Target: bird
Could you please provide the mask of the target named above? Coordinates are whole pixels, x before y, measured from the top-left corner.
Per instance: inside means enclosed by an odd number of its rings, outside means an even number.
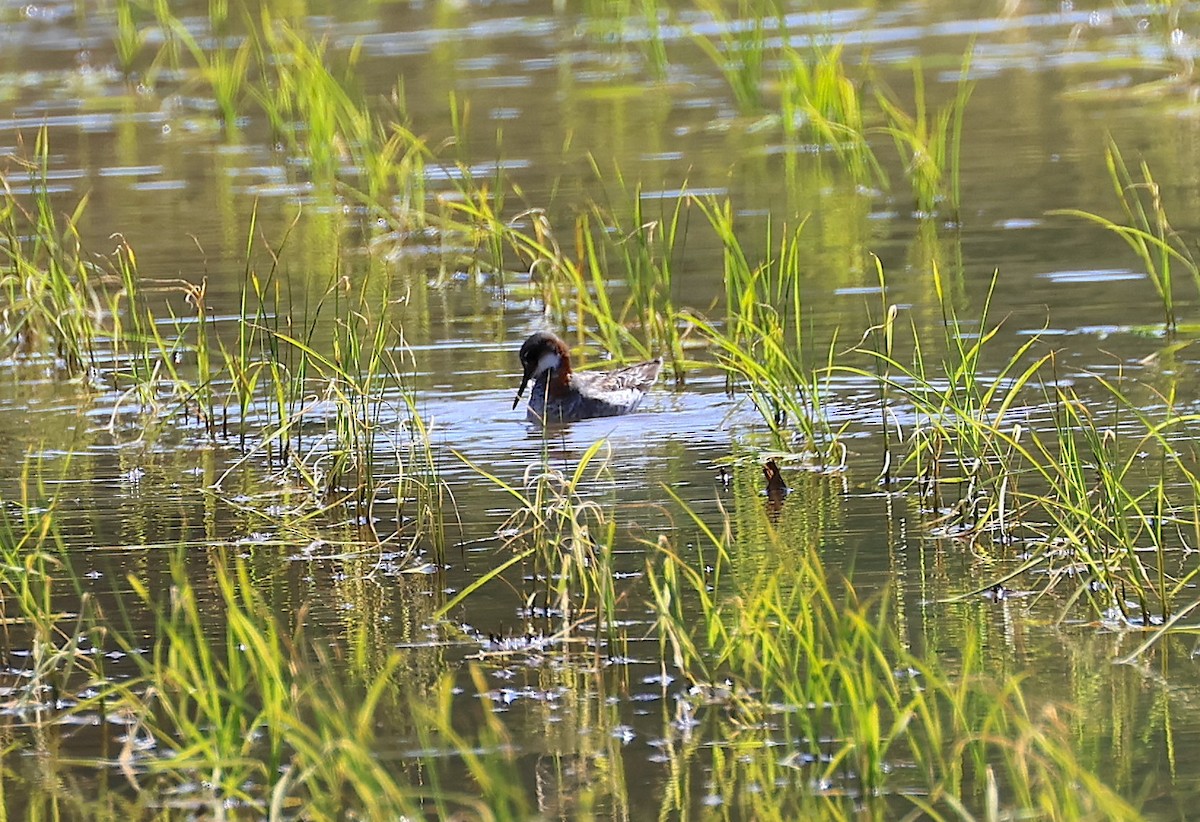
[[[554,333],[539,331],[529,336],[522,345],[519,356],[524,373],[512,406],[517,407],[528,383],[533,380],[526,419],[536,423],[563,423],[592,418],[622,415],[636,410],[645,394],[657,379],[663,364],[662,357],[609,372],[573,372],[568,346]]]

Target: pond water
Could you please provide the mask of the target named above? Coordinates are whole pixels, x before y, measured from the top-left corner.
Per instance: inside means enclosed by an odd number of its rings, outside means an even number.
[[[531,331],[554,326],[590,364],[607,357],[586,319],[545,308],[535,266],[509,248],[503,272],[469,264],[484,240],[388,220],[288,148],[248,89],[239,94],[237,123],[226,122],[206,71],[247,41],[241,8],[214,34],[221,4],[171,3],[178,32],[165,31],[151,4],[0,4],[0,151],[15,202],[45,191],[62,214],[88,198],[75,226],[89,260],[127,243],[164,338],[197,339],[184,283],[203,284],[212,337],[231,347],[246,327],[270,326],[327,352],[343,337],[328,294],[368,294],[404,335],[387,346],[403,371],[370,412],[377,475],[435,474],[445,544],[420,530],[421,504],[384,482],[373,498],[318,512],[301,473],[279,470],[278,446],[206,429],[177,397],[149,401],[124,379],[119,353],[82,376],[68,374],[53,353],[22,350],[10,319],[0,383],[0,494],[17,522],[52,497],[73,584],[54,594],[61,612],[122,614],[126,645],[90,634],[80,653],[107,657],[106,677],[135,680],[163,629],[136,589],[163,605],[182,574],[193,583],[208,632],[232,643],[214,567],[240,555],[270,612],[327,655],[321,661],[354,685],[369,683],[398,649],[401,691],[431,694],[443,673],[454,679],[453,722],[469,739],[496,716],[507,741],[479,747],[511,754],[527,812],[549,817],[791,816],[807,806],[794,796],[756,806],[765,783],[721,773],[719,755],[772,758],[776,780],[804,794],[854,794],[853,781],[815,786],[789,768],[787,710],[730,726],[735,707],[696,708],[658,633],[644,573],[661,537],[686,554],[704,539],[679,502],[716,527],[727,516],[738,529],[728,571],[738,579],[792,563],[765,528],[814,542],[831,579],[850,578],[861,597],[884,596],[905,644],[954,670],[978,665],[999,684],[1020,679],[1031,706],[1057,705],[1082,765],[1149,815],[1183,819],[1197,790],[1194,640],[1182,629],[1120,666],[1148,637],[1137,620],[1122,624],[1084,607],[1076,585],[1041,586],[1053,571],[1015,574],[1027,557],[1018,550],[983,549],[932,520],[905,479],[881,487],[884,441],[877,382],[845,371],[829,379],[824,409],[845,450],[843,470],[813,471],[811,456],[775,438],[744,390],[729,385],[701,334],[686,337],[687,379],[661,381],[634,416],[586,421],[544,433],[514,407],[520,344]],[[1097,377],[1131,379],[1126,395],[1142,410],[1200,411],[1192,334],[1198,284],[1177,265],[1178,334],[1168,337],[1156,287],[1122,237],[1061,208],[1123,219],[1104,155],[1110,139],[1134,171],[1145,160],[1184,249],[1200,238],[1200,113],[1192,70],[1200,12],[1186,3],[1040,2],[765,4],[510,2],[247,4],[252,21],[266,11],[323,49],[335,77],[430,146],[416,204],[397,194],[389,210],[440,213],[463,201],[464,179],[494,195],[500,219],[526,229],[539,208],[568,256],[580,256],[577,219],[612,225],[605,282],[615,301],[630,293],[620,234],[683,209],[670,255],[674,305],[724,317],[723,249],[700,204],[729,198],[740,244],[760,260],[797,226],[808,351],[848,351],[895,305],[902,336],[944,339],[946,303],[956,306],[968,340],[990,296],[988,327],[1001,323],[979,366],[987,381],[1034,335],[1037,354],[1056,351],[1054,374],[1106,428],[1126,423]],[[12,816],[117,814],[122,801],[149,815],[263,814],[251,800],[214,798],[213,778],[151,790],[153,768],[127,752],[129,726],[84,712],[69,733],[50,719],[64,693],[39,705],[27,691],[41,657],[6,593],[3,799]],[[780,122],[781,50],[834,45],[865,100],[884,88],[911,113],[923,93],[931,112],[954,101],[969,52],[958,213],[924,213],[877,105],[866,126],[881,173],[869,183],[842,172],[829,147],[787,135]],[[531,558],[438,612],[509,556],[515,488],[546,468],[570,474],[599,440],[605,442],[577,497],[611,514],[620,642],[600,643],[588,611],[566,634]],[[428,789],[490,797],[468,763],[449,766],[451,784],[429,787],[419,762],[433,750],[418,721],[382,714],[373,724],[375,756]],[[705,43],[725,52],[759,19],[767,19],[758,103],[743,104]],[[339,413],[330,384],[305,390],[293,448],[315,474]],[[760,464],[777,458],[793,491],[767,525]],[[884,818],[913,811],[903,775],[863,812]],[[261,317],[242,308],[250,270],[272,294]],[[922,416],[896,396],[887,423],[903,436]],[[258,394],[242,418],[269,428],[273,398]],[[42,174],[24,169],[42,129],[49,147]],[[1027,396],[1019,418],[1029,427],[1052,416]],[[139,37],[128,59],[120,49],[122,9]],[[1182,549],[1170,567],[1185,576],[1191,555]],[[192,348],[175,357],[183,370],[196,368]],[[1196,598],[1183,585],[1177,614]]]

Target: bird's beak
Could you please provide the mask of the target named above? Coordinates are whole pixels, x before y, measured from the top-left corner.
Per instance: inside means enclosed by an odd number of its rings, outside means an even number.
[[[522,397],[522,396],[530,377],[530,373],[527,369],[524,374],[514,401],[512,408],[515,410]]]

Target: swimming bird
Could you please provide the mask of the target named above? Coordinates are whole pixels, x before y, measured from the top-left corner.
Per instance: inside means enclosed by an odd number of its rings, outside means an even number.
[[[609,372],[573,372],[567,345],[553,333],[541,331],[530,335],[519,350],[523,376],[513,406],[515,410],[531,378],[533,382],[529,400],[527,420],[538,423],[561,423],[590,418],[623,415],[635,410],[660,373],[663,363],[662,357]]]

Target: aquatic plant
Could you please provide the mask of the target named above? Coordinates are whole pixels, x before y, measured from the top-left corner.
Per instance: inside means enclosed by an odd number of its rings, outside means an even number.
[[[677,669],[695,684],[694,712],[716,704],[750,728],[772,728],[788,745],[777,766],[803,776],[763,782],[768,796],[788,807],[818,807],[835,818],[860,801],[893,813],[901,802],[912,802],[912,812],[936,817],[990,808],[993,816],[1037,810],[1057,819],[1093,814],[1132,820],[1139,815],[1075,757],[1065,728],[1049,712],[1040,718],[1028,712],[1018,679],[994,686],[968,640],[958,674],[950,675],[936,661],[913,654],[885,599],[860,601],[850,581],[833,578],[818,556],[821,527],[783,529],[766,521],[752,529],[770,560],[749,574],[736,572],[737,531],[748,523],[742,519],[709,525],[667,489],[694,524],[697,536],[694,558],[662,539],[646,567],[661,636]],[[750,775],[728,767],[734,758],[723,754],[714,758],[714,767],[734,784]],[[800,797],[786,787],[797,782],[816,789],[818,799]],[[757,756],[744,769],[751,772],[770,766]],[[765,520],[761,507],[753,516]]]
[[[0,344],[10,352],[39,353],[50,351],[69,374],[78,376],[97,366],[97,344],[113,313],[113,296],[104,272],[81,247],[77,224],[87,205],[88,197],[79,198],[70,214],[60,214],[46,184],[49,149],[47,130],[39,130],[31,160],[14,159],[17,169],[28,178],[32,195],[25,199],[14,194],[11,172],[0,174],[0,257],[4,264],[0,276],[0,318],[3,322]]]
[[[296,28],[297,22],[277,17],[271,8],[263,8],[258,16],[246,12],[240,22],[244,31],[236,36],[230,32],[228,3],[210,3],[207,31],[196,31],[194,19],[182,20],[163,0],[156,0],[152,12],[163,41],[148,72],[148,83],[158,82],[159,67],[166,66],[188,83],[200,85],[211,94],[227,138],[238,139],[242,122],[254,112],[246,105],[253,101],[277,140],[303,161],[315,182],[328,187],[339,181],[348,195],[407,225],[420,224],[425,214],[425,162],[430,153],[424,142],[406,127],[403,88],[398,83],[388,98],[390,107],[369,103],[353,78],[357,51],[352,49],[340,74],[324,41]],[[135,23],[129,2],[117,4],[116,48],[122,65],[128,73],[148,34]]]
[[[127,79],[132,78],[136,63],[148,38],[148,32],[137,24],[135,4],[129,0],[118,0],[115,4],[116,26],[114,37],[114,43],[119,67]]]
[[[763,106],[762,90],[765,70],[768,59],[768,12],[776,11],[771,4],[752,0],[740,0],[733,14],[728,13],[720,3],[703,0],[697,4],[708,14],[715,36],[694,34],[693,41],[721,72],[728,83],[740,112],[747,115],[759,113]]]
[[[608,443],[600,439],[587,449],[569,472],[552,467],[547,460],[528,467],[521,488],[510,484],[459,454],[460,459],[515,500],[518,505],[498,532],[505,534],[503,549],[513,556],[479,579],[442,609],[445,614],[471,593],[515,563],[531,560],[532,568],[528,575],[541,590],[529,592],[526,609],[532,612],[541,610],[554,625],[549,632],[566,637],[575,631],[580,623],[592,616],[596,635],[615,643],[617,592],[612,571],[612,555],[617,524],[600,505],[583,497],[584,486],[590,478],[607,470],[602,455]],[[544,604],[540,609],[532,606],[540,593]]]
[[[860,184],[887,185],[887,176],[869,144],[861,94],[858,86],[846,71],[840,46],[822,47],[814,44],[809,50],[801,52],[789,47],[784,50],[784,66],[781,71],[780,108],[783,131],[788,141],[808,140],[829,148],[849,171],[853,180]]]
[[[528,272],[529,284],[549,315],[564,329],[564,337],[571,338],[569,327],[580,342],[589,338],[620,359],[648,359],[662,355],[678,384],[683,382],[687,363],[683,347],[682,317],[675,308],[670,259],[685,217],[685,202],[680,201],[659,220],[646,218],[639,195],[633,193],[633,226],[622,226],[613,215],[597,206],[574,222],[574,248],[565,248],[544,209],[529,209],[505,221],[496,209],[498,201],[483,190],[462,201],[445,204],[456,223],[474,226],[478,241],[490,249],[486,263],[501,272],[507,269],[506,256],[516,255]],[[623,299],[613,299],[612,279],[623,279],[629,289]],[[609,255],[619,256],[621,266],[610,265]]]
[[[726,317],[721,326],[693,312],[687,317],[714,349],[718,364],[727,372],[729,390],[743,389],[785,449],[802,451],[819,464],[833,466],[841,464],[840,432],[829,420],[822,405],[828,390],[825,381],[835,351],[836,337],[828,343],[825,362],[813,362],[807,352],[808,338],[804,325],[806,319],[804,297],[801,285],[803,220],[797,227],[784,227],[774,258],[758,263],[752,263],[738,236],[729,200],[693,199],[722,244]],[[765,243],[770,250],[775,244],[769,232]]]
[[[920,65],[913,66],[913,112],[909,114],[893,92],[876,77],[876,100],[887,119],[887,125],[879,129],[891,137],[899,156],[905,163],[906,173],[913,191],[916,211],[919,216],[930,217],[948,209],[950,220],[959,221],[961,169],[961,145],[965,112],[973,87],[970,75],[972,44],[964,56],[954,98],[931,113],[927,97],[923,70]]]
[[[1125,217],[1125,223],[1120,223],[1087,211],[1076,209],[1062,209],[1051,211],[1053,215],[1075,216],[1088,220],[1118,235],[1134,253],[1154,287],[1162,307],[1167,333],[1175,333],[1177,326],[1174,290],[1173,266],[1178,265],[1190,276],[1193,284],[1200,288],[1200,268],[1185,242],[1170,224],[1159,188],[1145,160],[1139,166],[1140,178],[1135,178],[1127,166],[1115,141],[1110,136],[1105,154],[1107,167],[1117,200]]]
[[[1177,449],[1174,434],[1195,420],[1164,397],[1160,411],[1150,413],[1128,397],[1136,382],[1123,376],[1114,381],[1095,374],[1088,377],[1105,404],[1083,400],[1074,388],[1057,380],[1058,359],[1054,352],[1041,352],[1038,338],[1032,335],[985,375],[980,371],[984,353],[998,337],[999,325],[988,325],[989,295],[969,334],[948,301],[936,269],[935,280],[945,316],[945,340],[930,347],[913,325],[911,359],[902,359],[891,339],[872,342],[872,338],[893,335],[894,318],[870,329],[856,349],[880,364],[871,370],[838,362],[831,370],[879,381],[885,404],[903,401],[910,424],[906,435],[901,425],[900,459],[888,462],[892,475],[905,476],[935,515],[935,528],[983,546],[1025,545],[1028,557],[996,585],[1041,568],[1043,586],[1074,585],[1069,602],[1086,599],[1095,615],[1146,625],[1167,617],[1182,605],[1177,601],[1197,572],[1186,568],[1175,574],[1166,571],[1167,542],[1181,550],[1187,543],[1182,535],[1200,515],[1194,491],[1197,479],[1191,458]],[[939,362],[928,352],[939,349],[946,353]],[[1148,554],[1138,547],[1148,542],[1154,551]]]

